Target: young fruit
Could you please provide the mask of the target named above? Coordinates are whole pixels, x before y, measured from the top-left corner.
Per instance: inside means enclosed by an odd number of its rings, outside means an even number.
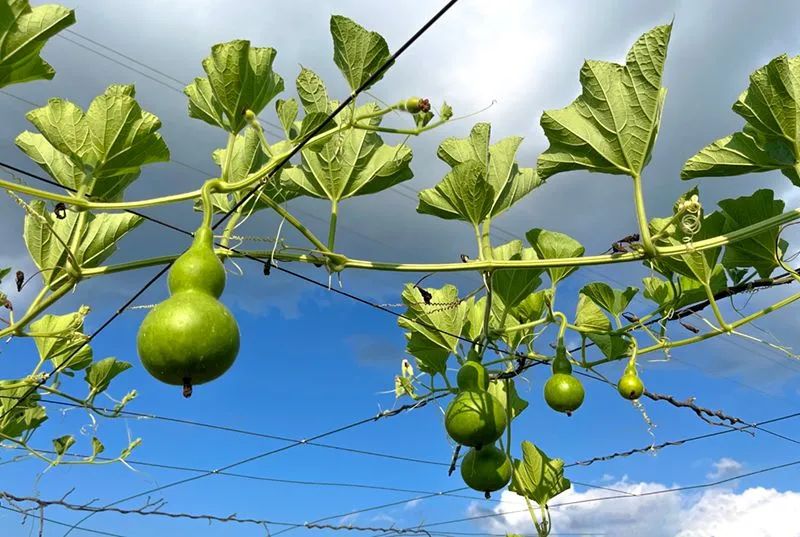
[[[488,494],[501,489],[508,484],[512,476],[512,464],[505,452],[492,445],[487,445],[479,449],[471,449],[463,459],[461,463],[461,472],[462,478],[467,485],[474,490]]]
[[[456,442],[462,445],[478,448],[492,444],[501,437],[507,424],[506,412],[501,402],[489,393],[485,391],[466,390],[459,393],[448,406],[445,416],[445,427],[450,437]]]
[[[555,373],[547,381],[544,388],[544,396],[547,403],[551,408],[559,412],[563,412],[569,415],[580,407],[584,399],[585,394],[584,389],[580,381],[570,374],[562,373]]]
[[[465,391],[484,391],[488,389],[489,383],[488,375],[485,369],[478,361],[468,360],[461,366],[457,374],[457,384],[460,390]]]
[[[176,260],[169,273],[168,284],[171,296],[150,311],[140,326],[137,338],[137,346],[139,357],[147,371],[156,378],[168,384],[184,385],[184,395],[188,397],[191,393],[191,385],[204,383],[219,377],[233,364],[239,349],[239,330],[235,319],[225,306],[217,300],[225,286],[225,269],[213,251],[213,236],[210,228],[202,227],[195,234],[195,238],[190,248]]]
[[[631,400],[635,400],[640,398],[644,391],[644,387],[643,383],[639,377],[635,372],[631,373],[626,370],[625,374],[622,375],[617,385],[619,393],[625,398]]]
[[[430,111],[430,103],[428,99],[417,97],[412,97],[403,102],[401,106],[402,109],[410,113],[414,114],[422,112],[424,113]]]

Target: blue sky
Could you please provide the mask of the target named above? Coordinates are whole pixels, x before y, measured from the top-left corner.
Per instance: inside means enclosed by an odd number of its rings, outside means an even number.
[[[546,144],[537,123],[542,109],[563,106],[578,93],[577,72],[584,57],[618,61],[641,31],[676,18],[665,81],[670,93],[646,188],[651,214],[664,214],[687,185],[677,180],[677,169],[701,146],[741,126],[729,109],[753,70],[781,52],[800,53],[796,24],[799,8],[787,1],[761,12],[745,2],[731,2],[724,12],[696,2],[665,2],[656,7],[637,2],[542,2],[535,10],[520,3],[464,0],[407,53],[373,93],[386,101],[417,93],[452,103],[458,115],[498,102],[477,119],[493,122],[496,137],[518,134],[527,137],[518,160],[529,167]],[[242,263],[245,277],[230,276],[224,299],[239,319],[244,344],[234,368],[218,381],[198,387],[190,400],[146,375],[135,356],[134,335],[145,311],[128,311],[92,344],[97,357],[114,355],[135,364],[111,388],[116,398],[135,387],[140,395],[128,409],[295,438],[307,438],[373,415],[396,404],[391,389],[403,355],[403,337],[394,317],[275,272],[265,280],[260,267]],[[333,63],[327,20],[331,13],[341,13],[384,35],[395,49],[436,9],[424,1],[410,2],[402,13],[361,2],[241,2],[230,8],[211,0],[196,3],[116,2],[62,2],[77,9],[76,31],[184,81],[196,76],[211,44],[239,36],[278,49],[276,68],[291,89],[299,63],[319,71],[335,95],[347,93]],[[723,535],[792,535],[791,515],[800,505],[799,466],[732,483],[722,489],[590,503],[554,511],[557,533],[699,537]],[[301,481],[361,484],[436,492],[461,488],[460,478],[445,474],[452,450],[443,430],[441,407],[433,405],[324,438],[328,444],[441,463],[410,462],[305,445],[230,470],[254,476]],[[769,348],[740,338],[720,339],[674,351],[670,362],[642,363],[647,387],[755,422],[798,411],[800,364]],[[544,370],[535,368],[518,387],[531,406],[514,425],[515,444],[526,438],[567,462],[714,431],[690,411],[646,401],[645,410],[656,427],[650,433],[641,413],[605,386],[586,381],[587,403],[570,419],[547,410],[540,396]],[[162,119],[164,136],[175,159],[204,170],[213,168],[208,153],[224,143],[224,134],[185,116],[185,100],[179,93],[57,37],[45,50],[45,58],[57,68],[56,80],[9,88],[9,93],[40,103],[57,94],[84,106],[109,83],[136,83],[139,101]],[[632,492],[699,483],[798,459],[797,445],[765,434],[732,433],[645,455],[569,469],[567,476],[577,482]],[[168,510],[301,523],[395,501],[409,500],[420,494],[209,476],[156,494]],[[345,205],[339,234],[342,251],[363,258],[416,261],[453,260],[474,249],[468,228],[414,214],[414,193],[405,187]],[[569,233],[597,252],[635,226],[625,180],[577,173],[554,179],[497,222],[496,242],[538,226]],[[284,442],[152,420],[100,420],[97,430],[112,455],[132,437],[144,439],[132,460],[213,470],[281,446]],[[57,499],[74,487],[70,500],[102,505],[194,474],[137,465],[44,468],[37,461],[0,465],[2,491]],[[471,499],[438,497],[330,520],[334,524],[406,527],[519,508],[486,501],[467,491]],[[259,527],[104,514],[93,517],[85,526],[127,536],[258,535]],[[60,313],[91,303],[90,327],[96,327],[152,274],[150,270],[88,282],[57,308]],[[434,158],[436,145],[447,135],[465,136],[472,124],[469,119],[413,141],[415,179],[406,186],[418,191],[437,182],[446,168]],[[204,176],[175,164],[152,166],[129,192],[130,200],[198,187]],[[770,186],[792,206],[798,199],[784,178],[767,175],[700,182],[709,202]],[[122,244],[117,261],[181,250],[186,239],[146,223]],[[349,271],[343,278],[344,289],[378,302],[395,303],[407,276]],[[11,142],[27,125],[23,115],[30,106],[0,94],[0,158],[33,170]],[[61,434],[83,431],[75,450],[86,452],[93,425],[85,413],[51,407],[38,447]],[[30,267],[20,236],[22,212],[6,198],[0,200],[0,218],[8,238],[0,257],[0,266]],[[567,298],[591,280],[637,285],[642,270],[585,269],[568,278],[560,294]],[[529,521],[511,515],[438,527],[441,532],[534,532]],[[761,321],[750,333],[797,346],[795,307]],[[15,341],[2,347],[0,369],[4,378],[26,373],[34,350],[32,341]],[[5,510],[0,515],[2,535],[28,535],[37,525]],[[188,207],[151,212],[185,227],[196,226],[197,216]],[[326,211],[322,203],[304,200],[292,204],[320,232],[324,226],[313,217]],[[579,485],[553,503],[615,493]],[[466,291],[476,284],[474,275],[429,278],[431,287],[451,282]],[[273,235],[278,221],[266,215],[248,223],[253,234]],[[765,305],[789,292],[783,288],[754,296],[748,306]],[[800,438],[798,420],[770,425],[775,432]],[[141,305],[161,301],[166,291],[163,281],[141,298]],[[75,522],[81,515],[51,508],[47,517],[63,522]],[[55,524],[47,522],[45,535],[64,534]],[[324,274],[300,266],[301,271],[322,281]],[[66,37],[98,50],[97,46],[70,34]],[[636,300],[633,310],[644,311],[644,301]],[[120,507],[141,507],[142,498]],[[619,366],[604,371],[616,377]],[[293,533],[328,533],[301,529]]]

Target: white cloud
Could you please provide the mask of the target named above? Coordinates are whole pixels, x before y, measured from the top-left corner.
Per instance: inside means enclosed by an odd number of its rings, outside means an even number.
[[[658,494],[633,498],[621,498],[597,501],[601,498],[618,495],[601,490],[591,489],[581,493],[571,489],[552,502],[551,513],[554,533],[592,533],[621,537],[720,537],[799,537],[800,533],[795,516],[800,506],[800,492],[754,487],[738,492],[732,489],[715,489],[700,493],[678,493]],[[492,513],[507,513],[501,516],[483,519],[480,524],[490,533],[516,532],[530,535],[534,528],[520,497],[506,490],[501,497],[502,502],[491,511],[474,504],[469,509],[470,516]],[[633,495],[662,491],[671,487],[665,484],[648,482],[630,483],[623,479],[612,487]],[[723,459],[714,465],[718,472],[726,472],[727,463],[719,464],[724,460],[739,464],[729,459]]]
[[[708,478],[716,480],[725,479],[740,474],[743,468],[743,464],[731,458],[723,457],[711,465],[715,468],[705,476]]]

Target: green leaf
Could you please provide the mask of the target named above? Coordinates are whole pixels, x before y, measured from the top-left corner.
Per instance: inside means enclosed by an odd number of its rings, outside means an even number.
[[[653,277],[647,277],[643,279],[644,287],[644,297],[655,302],[662,308],[668,307],[676,309],[705,300],[707,296],[702,283],[693,278],[680,275],[677,279],[676,287],[678,295],[676,300],[675,291],[669,281]],[[719,292],[727,286],[727,280],[723,266],[718,264],[711,273],[710,285],[713,292]]]
[[[189,115],[234,134],[238,133],[246,124],[245,111],[250,110],[258,116],[274,97],[284,90],[283,79],[273,71],[273,64],[276,54],[275,49],[252,47],[249,40],[234,40],[212,46],[210,55],[201,62],[207,78],[195,78],[194,82],[185,88],[184,92],[189,98]]]
[[[549,147],[538,159],[537,172],[543,180],[560,172],[578,170],[638,176],[649,160],[658,130],[666,91],[661,85],[662,73],[672,28],[672,24],[656,27],[642,35],[628,52],[624,66],[608,62],[587,60],[581,69],[580,80],[583,90],[581,95],[566,108],[545,111],[541,118],[541,125],[550,143]]]
[[[158,131],[161,125],[157,117],[141,108],[134,98],[135,92],[132,85],[111,85],[104,93],[93,100],[85,114],[78,106],[61,99],[50,99],[46,106],[32,110],[26,116],[42,134],[23,132],[15,140],[17,146],[46,172],[69,191],[77,190],[82,186],[86,187],[86,193],[97,201],[120,201],[125,188],[138,178],[142,166],[151,163],[168,161],[170,157],[168,148]]]
[[[599,306],[616,317],[619,317],[626,309],[639,290],[635,287],[628,287],[622,290],[611,288],[608,284],[601,282],[593,282],[583,287],[580,292],[587,296]]]
[[[537,320],[543,317],[548,310],[548,304],[552,303],[552,291],[549,289],[543,289],[527,296],[512,310],[512,314],[523,323]]]
[[[630,346],[629,341],[619,335],[604,333],[592,333],[586,335],[600,350],[606,358],[613,360],[628,355]]]
[[[47,40],[66,28],[75,23],[74,11],[58,5],[44,5],[31,8],[28,0],[3,0],[0,4],[0,88],[13,84],[43,79],[52,79],[56,71],[46,62],[39,55]]]
[[[109,357],[92,364],[86,369],[85,376],[85,380],[91,389],[90,394],[91,398],[104,391],[108,388],[111,381],[122,372],[132,367],[130,363],[120,361],[113,357]]]
[[[492,290],[502,301],[507,308],[514,308],[524,299],[536,290],[541,284],[540,274],[544,271],[541,269],[505,269],[495,271],[492,276]],[[523,248],[521,241],[515,240],[493,249],[493,259],[510,261],[531,260],[538,259],[534,248]]]
[[[480,123],[474,126],[468,139],[449,138],[441,143],[436,155],[453,168],[437,186],[420,192],[417,212],[436,216],[445,219],[457,219],[473,223],[477,215],[497,217],[520,199],[543,183],[532,168],[520,168],[514,159],[522,138],[516,137],[506,138],[490,146],[490,124]],[[464,176],[466,163],[479,163],[481,172],[468,168],[471,174]]]
[[[65,273],[68,258],[66,245],[70,244],[78,218],[77,213],[68,208],[65,219],[57,219],[47,210],[44,202],[38,200],[31,202],[24,224],[23,238],[34,262],[42,272],[42,278],[48,286]],[[103,213],[97,214],[87,213],[85,225],[78,243],[79,247],[72,255],[79,265],[84,268],[96,267],[113,254],[116,249],[116,244],[123,236],[142,222],[141,217],[128,213]]]
[[[406,337],[407,341],[406,352],[415,358],[418,366],[420,370],[431,375],[435,374],[446,375],[447,361],[450,355],[450,351],[429,339],[421,333],[417,332],[407,332]]]
[[[406,284],[402,294],[402,299],[407,307],[404,318],[399,318],[398,323],[403,328],[419,333],[440,347],[450,352],[455,352],[466,319],[468,304],[459,299],[457,288],[451,285],[446,285],[440,289],[427,288],[426,292],[430,294],[430,303],[426,304],[423,296],[418,288],[411,284]]]
[[[687,247],[687,253],[669,257],[660,258],[657,265],[659,269],[664,268],[687,277],[695,279],[700,282],[709,282],[717,265],[721,250],[720,246],[698,252],[692,251]],[[697,241],[722,235],[725,222],[724,216],[717,211],[701,219],[701,226],[698,232],[692,236],[685,233],[679,225],[674,235],[667,238],[666,242],[673,246],[685,246]]]
[[[514,461],[515,468],[509,490],[536,502],[543,507],[553,498],[559,494],[569,489],[571,485],[570,481],[563,476],[563,468],[564,464],[561,459],[551,459],[537,447],[525,440],[522,444],[523,459]]]
[[[743,92],[733,106],[733,110],[747,121],[742,130],[710,144],[686,162],[681,172],[681,179],[714,176],[731,176],[743,174],[779,170],[796,185],[800,187],[800,177],[795,166],[800,160],[800,123],[796,120],[800,114],[800,56],[791,58],[784,54],[777,57],[751,75],[749,88]]]
[[[746,268],[753,267],[762,278],[768,278],[778,265],[776,258],[776,242],[778,237],[779,229],[774,227],[759,234],[737,242],[731,243],[726,246],[722,262],[726,268],[732,268],[741,267]],[[774,199],[773,190],[761,189],[751,195],[732,199],[720,200],[718,204],[725,219],[722,232],[726,234],[750,225],[755,224],[782,213],[785,206],[783,201]],[[785,243],[781,251],[786,252]]]
[[[492,380],[489,385],[488,392],[494,396],[500,401],[504,408],[508,409],[510,400],[511,419],[514,419],[529,406],[529,403],[520,397],[517,392],[513,379],[506,380]]]
[[[233,145],[227,179],[229,183],[241,182],[268,163],[270,159],[263,151],[259,134],[253,129],[246,129],[243,134],[236,135]],[[284,172],[272,177],[264,186],[259,188],[259,194],[263,194],[278,203],[283,203],[302,194]],[[232,210],[235,204],[248,195],[249,189],[228,194],[212,194],[212,201],[216,212],[224,213]],[[253,210],[259,210],[269,207],[259,195],[249,196],[242,210],[246,214]],[[221,167],[227,159],[227,149],[221,148],[214,151],[211,158]],[[202,210],[202,203],[199,199],[195,204],[195,210]]]
[[[74,436],[70,435],[66,435],[59,437],[52,440],[54,450],[57,456],[54,462],[57,464],[63,457],[67,452],[76,442]]]
[[[316,73],[309,69],[303,67],[296,80],[296,88],[301,102],[306,114],[319,113],[327,114],[333,110],[330,105],[327,90],[324,83]]]
[[[12,388],[8,387],[19,382],[11,380],[0,380],[0,429],[0,433],[11,438],[16,438],[28,431],[34,430],[47,419],[45,407],[39,405],[40,395],[35,391],[31,393],[30,386],[25,385]]]
[[[11,268],[4,268],[0,269],[0,283],[1,283],[3,278],[9,274],[11,270]]]
[[[330,31],[333,39],[334,51],[334,62],[343,74],[349,85],[351,90],[355,91],[390,60],[391,55],[387,44],[383,37],[375,32],[370,32],[353,21],[343,16],[333,15],[330,20]],[[382,73],[366,89],[383,77]]]
[[[579,257],[583,256],[585,249],[579,242],[565,234],[536,228],[526,232],[526,238],[533,247],[540,259],[558,259]],[[577,269],[577,267],[555,267],[546,269],[554,286]]]
[[[298,114],[298,103],[293,99],[286,100],[278,99],[276,102],[276,112],[287,139],[294,139],[297,135],[296,129],[294,123]]]
[[[88,337],[83,333],[84,321],[88,308],[83,307],[77,312],[64,315],[44,315],[30,325],[30,331],[34,334],[33,338],[41,360],[50,360],[56,369],[70,369],[75,371],[85,369],[92,361],[92,350],[87,341]],[[48,334],[42,337],[35,334]],[[64,363],[68,359],[68,363]]]
[[[88,462],[94,461],[97,457],[99,455],[105,451],[105,446],[97,437],[93,437],[91,442],[92,448],[92,454],[84,459]]]
[[[355,196],[375,193],[410,179],[413,175],[409,167],[412,156],[411,148],[404,145],[393,146],[385,145],[377,134],[359,129],[350,129],[335,134],[325,143],[319,147],[306,148],[302,150],[303,162],[301,166],[286,168],[284,172],[291,181],[306,194],[313,197],[336,201]],[[373,102],[356,110],[356,115],[367,114],[375,111],[379,108]],[[374,125],[379,124],[380,118],[374,118],[369,121]]]
[[[589,331],[601,333],[611,331],[611,322],[602,310],[590,297],[582,293],[579,296],[576,311],[575,324],[579,327]]]

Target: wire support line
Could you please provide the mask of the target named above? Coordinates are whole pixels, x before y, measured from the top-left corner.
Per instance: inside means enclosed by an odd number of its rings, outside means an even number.
[[[23,517],[37,518],[40,522],[46,522],[64,527],[70,527],[71,525],[46,516],[42,514],[27,513],[18,509],[12,507],[8,507],[0,503],[0,509],[1,509],[23,515]],[[128,537],[122,534],[89,528],[84,528],[82,527],[78,530],[88,534],[101,535],[109,537]]]
[[[32,511],[52,507],[57,507],[78,512],[88,512],[93,514],[104,513],[110,513],[122,515],[133,515],[212,522],[257,525],[266,529],[270,526],[279,526],[319,530],[371,532],[383,532],[391,534],[422,534],[429,535],[428,530],[412,528],[376,527],[352,525],[337,525],[306,523],[299,523],[265,519],[246,518],[233,514],[226,516],[166,511],[159,509],[163,502],[149,502],[140,508],[134,509],[94,506],[89,502],[81,504],[69,502],[64,499],[54,500],[44,500],[38,497],[24,496],[18,496],[5,491],[0,491],[0,498],[14,504],[25,503],[35,504],[33,509],[25,509],[18,505],[23,514],[34,516]],[[110,536],[117,534],[103,533]]]

